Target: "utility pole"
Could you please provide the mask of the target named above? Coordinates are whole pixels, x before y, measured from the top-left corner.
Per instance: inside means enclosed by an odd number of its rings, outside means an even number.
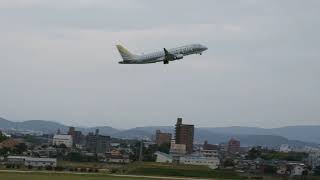
[[[142,162],[143,158],[143,141],[141,138],[140,146],[139,157],[139,161]]]

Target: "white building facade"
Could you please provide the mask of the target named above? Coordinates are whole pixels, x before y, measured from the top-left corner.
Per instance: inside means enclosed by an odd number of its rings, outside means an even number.
[[[55,167],[57,166],[57,160],[53,158],[36,158],[29,157],[25,158],[24,166],[25,165],[26,166],[30,166],[28,165],[35,167],[44,167],[48,166]]]
[[[305,170],[305,165],[303,164],[293,163],[289,164],[292,166],[291,175],[296,176],[300,176],[302,175],[304,170]]]
[[[218,168],[220,164],[220,160],[217,158],[213,157],[195,156],[189,155],[191,156],[184,156],[180,157],[179,163],[182,164],[198,165],[207,166],[212,169],[216,169]]]
[[[173,159],[171,155],[165,153],[159,152],[157,152],[155,153],[156,157],[156,162],[161,163],[172,163]]]
[[[160,152],[156,152],[155,155],[157,156],[156,161],[156,162],[161,163],[170,163],[174,162],[182,164],[191,165],[196,165],[207,166],[212,169],[216,169],[219,167],[220,163],[220,162],[219,158],[215,157],[207,157],[199,155],[187,155],[177,156],[173,156],[170,154],[168,154]]]
[[[57,160],[54,158],[38,158],[22,156],[8,156],[7,159],[8,164],[19,165],[29,166],[38,167],[44,167],[48,166],[55,167],[57,166]]]
[[[201,155],[207,157],[209,157],[218,158],[219,156],[218,150],[205,150],[201,149],[200,152]]]
[[[174,139],[173,141],[172,139],[170,147],[170,154],[173,154],[182,155],[186,154],[186,145],[184,144],[176,144]]]
[[[52,144],[58,146],[62,144],[65,144],[68,148],[72,147],[73,144],[72,137],[71,135],[54,135]]]
[[[292,151],[289,145],[287,144],[282,144],[279,149],[280,153],[281,152],[287,153]]]

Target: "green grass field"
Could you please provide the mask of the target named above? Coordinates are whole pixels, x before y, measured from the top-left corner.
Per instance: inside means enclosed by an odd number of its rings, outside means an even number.
[[[118,167],[118,168],[123,166],[124,165],[109,164],[105,163],[91,162],[78,162],[62,161],[58,161],[58,166],[67,167],[72,167],[76,168],[74,167],[81,168],[97,168],[101,169],[106,168]]]
[[[99,175],[91,174],[93,175],[87,174],[89,175],[70,174],[52,173],[40,173],[42,172],[36,173],[23,173],[5,172],[0,172],[0,179],[3,180],[136,180],[140,179],[147,180],[152,180],[148,178],[118,177],[111,176],[105,175]]]
[[[155,163],[149,163],[143,162],[145,163],[136,163],[130,164],[127,168],[127,174],[143,175],[152,176],[161,176],[182,177],[204,178],[228,179],[243,179],[245,178],[238,176],[235,172],[226,170],[212,170],[205,166],[180,165],[165,164]]]

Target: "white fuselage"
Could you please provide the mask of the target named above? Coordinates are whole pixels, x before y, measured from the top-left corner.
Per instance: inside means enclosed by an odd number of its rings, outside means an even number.
[[[129,60],[125,60],[118,63],[125,64],[143,64],[160,62],[165,60],[166,56],[165,51],[157,51],[159,52],[155,52],[141,55],[135,55]],[[207,50],[207,47],[204,46],[199,44],[190,44],[192,45],[188,45],[170,49],[166,50],[169,51],[167,52],[174,56],[174,58],[168,60],[171,61],[181,59],[185,56],[193,54],[202,54],[203,51]]]

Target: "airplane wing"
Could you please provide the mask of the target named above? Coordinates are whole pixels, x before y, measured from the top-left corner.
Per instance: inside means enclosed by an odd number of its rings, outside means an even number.
[[[170,53],[165,49],[167,48],[164,48],[165,55],[166,59],[171,60],[173,60],[175,57],[175,55]]]
[[[183,55],[181,54],[177,54],[179,55],[172,54],[165,49],[167,48],[164,48],[165,56],[163,60],[164,64],[169,64],[169,61],[173,61],[175,60],[182,59],[183,57]]]

